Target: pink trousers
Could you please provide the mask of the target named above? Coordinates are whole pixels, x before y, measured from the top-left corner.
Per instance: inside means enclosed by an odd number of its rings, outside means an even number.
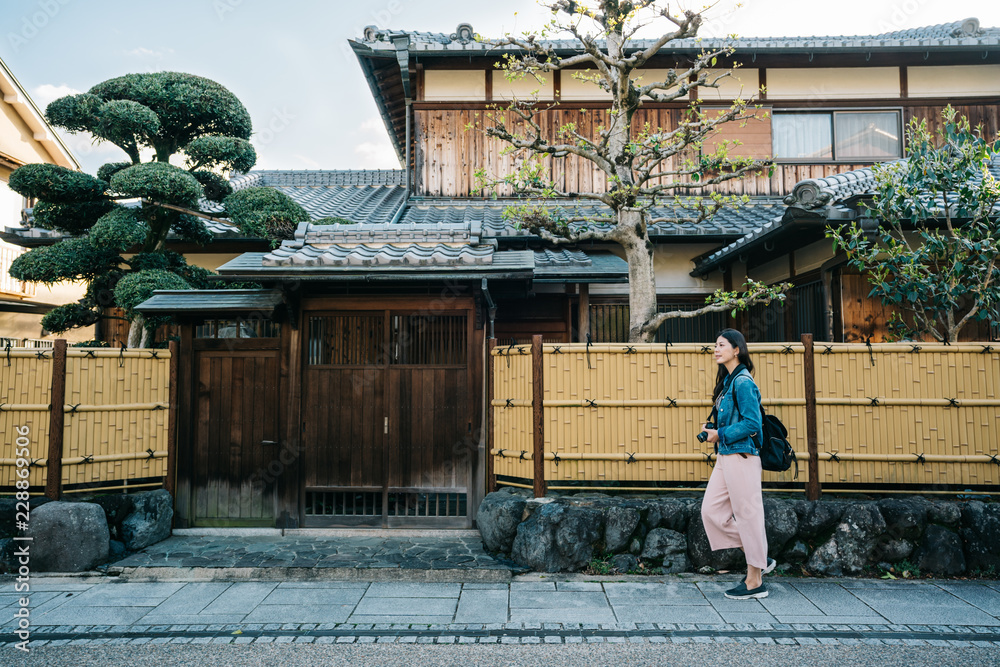
[[[767,564],[767,546],[761,485],[762,468],[759,457],[750,455],[744,458],[738,454],[718,456],[704,495],[701,513],[704,526],[712,550],[743,547],[747,564],[763,569]]]

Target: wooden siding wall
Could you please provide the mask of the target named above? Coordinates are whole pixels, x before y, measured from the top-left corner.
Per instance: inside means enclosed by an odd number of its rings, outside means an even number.
[[[414,112],[415,155],[415,187],[417,195],[460,197],[470,196],[475,186],[475,171],[483,169],[495,179],[514,173],[518,154],[502,155],[505,143],[485,135],[482,129],[488,112],[510,122],[511,113],[488,111],[480,104],[421,104]],[[770,177],[764,174],[718,184],[715,189],[727,193],[768,196],[785,196],[799,181],[827,176],[870,166],[866,163],[778,164]],[[547,158],[544,163],[560,189],[570,193],[600,190],[606,187],[605,174],[576,155],[561,159]],[[545,137],[553,137],[560,126],[573,122],[584,136],[597,136],[597,127],[607,123],[608,113],[605,107],[581,108],[555,107],[539,116],[539,122]],[[982,125],[987,136],[994,136],[1000,126],[1000,110],[997,105],[954,105],[957,111],[968,116],[973,125]],[[635,131],[648,122],[652,127],[675,128],[681,108],[657,108],[650,105],[640,110],[632,120]],[[765,123],[751,120],[741,132],[728,128],[723,138],[732,139],[745,133],[744,141],[756,157],[767,142],[760,134]],[[927,118],[932,126],[937,126],[943,105],[904,106],[903,123],[913,118]],[[886,100],[885,106],[900,106],[900,101]],[[497,191],[501,196],[511,194],[511,190],[503,188]],[[507,125],[524,131],[522,123]],[[847,102],[838,101],[838,106],[850,106]],[[687,194],[696,194],[701,190],[691,189]]]
[[[984,352],[983,346],[928,346],[914,354],[910,345],[864,345],[820,344],[815,351],[819,481],[859,489],[910,483],[922,489],[984,487],[1000,484],[1000,468],[989,458],[1000,453],[997,436],[1000,427],[1000,351]],[[544,345],[544,440],[545,478],[550,489],[609,486],[619,489],[700,485],[708,480],[713,447],[695,439],[710,410],[715,371],[710,346],[676,345],[667,353],[657,344],[613,345],[584,345]],[[495,474],[514,484],[532,478],[531,349],[516,346],[496,348],[491,358],[493,378],[493,427],[491,448]],[[750,345],[766,411],[782,419],[799,462],[798,485],[807,483],[808,469],[803,345]],[[764,473],[764,482],[792,482],[794,469],[784,473]]]
[[[103,489],[161,485],[166,472],[170,352],[166,350],[111,351],[106,349],[70,348],[66,354],[66,378],[62,466],[62,483],[65,492],[99,487]],[[29,479],[33,494],[45,485],[48,449],[53,353],[46,351],[12,351],[0,361],[0,401],[5,404],[0,412],[0,431],[7,436],[14,434],[16,426],[28,426],[32,466]],[[15,480],[14,437],[5,437],[0,463],[0,487],[11,488]],[[130,486],[129,480],[145,480]]]

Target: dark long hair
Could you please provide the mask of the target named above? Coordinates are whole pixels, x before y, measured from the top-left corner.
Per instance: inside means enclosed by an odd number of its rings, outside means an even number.
[[[717,338],[722,337],[726,339],[732,346],[738,350],[737,360],[752,374],[754,370],[754,365],[750,358],[746,340],[742,333],[737,330],[730,328],[726,328],[717,333]],[[728,377],[729,373],[724,365],[718,364],[717,382],[713,394],[713,403],[717,401],[723,390],[725,379]]]

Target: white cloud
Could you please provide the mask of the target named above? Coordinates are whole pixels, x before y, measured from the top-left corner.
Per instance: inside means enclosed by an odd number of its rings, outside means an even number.
[[[387,138],[376,142],[366,141],[356,144],[353,152],[359,157],[357,168],[368,169],[400,169],[399,161],[393,148]]]
[[[318,162],[304,155],[300,154],[295,154],[294,157],[298,160],[304,165],[308,168],[315,169],[321,169],[322,167]]]
[[[69,95],[79,94],[82,92],[64,84],[58,86],[51,84],[44,84],[35,88],[32,92],[32,98],[39,107],[43,110],[48,104],[56,99]]]
[[[359,125],[359,129],[365,132],[372,132],[381,134],[385,132],[385,126],[381,117],[377,116],[371,116]]]
[[[141,57],[149,57],[159,59],[161,59],[166,56],[174,53],[173,49],[168,48],[160,51],[150,49],[143,47],[139,47],[125,52],[126,55]]]

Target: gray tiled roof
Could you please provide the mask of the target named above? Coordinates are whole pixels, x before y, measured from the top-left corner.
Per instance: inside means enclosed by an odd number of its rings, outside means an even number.
[[[790,207],[814,212],[818,220],[825,224],[826,220],[853,219],[856,214],[844,205],[850,198],[874,193],[876,184],[875,173],[872,168],[864,168],[816,179],[806,179],[796,184],[792,192],[782,200]],[[793,225],[783,222],[783,215],[779,213],[764,223],[752,229],[742,237],[699,261],[696,272],[703,272],[718,265],[731,256],[742,253],[751,245],[783,233]],[[988,170],[994,178],[1000,179],[1000,155],[995,155],[988,166]],[[881,164],[887,165],[906,163],[904,159]],[[1000,213],[1000,204],[995,208]],[[803,224],[801,219],[795,222]]]
[[[159,313],[185,311],[219,312],[224,311],[273,311],[283,300],[280,290],[172,290],[170,291],[156,291],[152,297],[139,305],[137,309],[145,313]]]
[[[305,245],[299,248],[281,247],[267,254],[262,261],[262,266],[287,267],[364,267],[368,268],[393,267],[412,267],[474,265],[491,264],[494,247],[489,245],[453,245],[437,244],[433,245],[413,244],[337,244],[328,246]]]
[[[628,277],[628,266],[625,261],[609,252],[584,252],[579,250],[559,249],[534,250],[534,277],[537,282],[572,282],[576,280],[595,283],[626,282]]]
[[[747,37],[733,39],[708,37],[677,40],[670,43],[663,51],[699,51],[703,49],[714,49],[731,45],[740,50],[765,51],[769,50],[846,49],[880,50],[916,48],[980,47],[1000,44],[1000,28],[981,28],[977,19],[967,19],[950,23],[872,35]],[[485,36],[483,41],[465,41],[453,39],[454,35],[442,33],[394,31],[384,30],[368,35],[371,39],[360,38],[357,42],[375,51],[396,51],[388,36],[405,32],[411,39],[410,51],[415,52],[428,51],[464,53],[474,52],[484,54],[517,49],[511,46],[497,47]],[[575,40],[544,40],[540,42],[558,51],[580,51],[579,43]],[[629,46],[638,49],[649,48],[654,40],[633,40]]]
[[[778,198],[752,198],[749,204],[724,209],[711,219],[697,223],[689,220],[697,216],[692,210],[676,206],[657,206],[650,210],[651,218],[673,218],[682,222],[666,221],[651,224],[649,232],[652,237],[703,236],[740,236],[782,213],[785,207]],[[403,223],[424,224],[434,221],[453,223],[478,223],[482,225],[484,236],[497,238],[530,237],[531,233],[502,218],[505,207],[523,202],[514,200],[436,199],[411,199],[401,219]],[[587,200],[562,200],[551,204],[552,214],[567,218],[584,217],[593,218],[611,217],[612,210]],[[587,223],[571,223],[570,228],[580,230]],[[597,228],[610,228],[610,224],[590,225]]]
[[[267,265],[265,259],[269,253],[253,252],[244,253],[216,269],[222,275],[251,277],[255,279],[267,280],[269,276],[275,277],[294,276],[306,278],[311,277],[327,279],[355,279],[362,275],[366,281],[439,276],[457,279],[465,279],[498,275],[530,279],[534,265],[534,254],[529,250],[496,252],[493,246],[483,246],[492,254],[488,264],[470,264],[456,261],[417,266],[398,264],[321,264],[282,266]]]

